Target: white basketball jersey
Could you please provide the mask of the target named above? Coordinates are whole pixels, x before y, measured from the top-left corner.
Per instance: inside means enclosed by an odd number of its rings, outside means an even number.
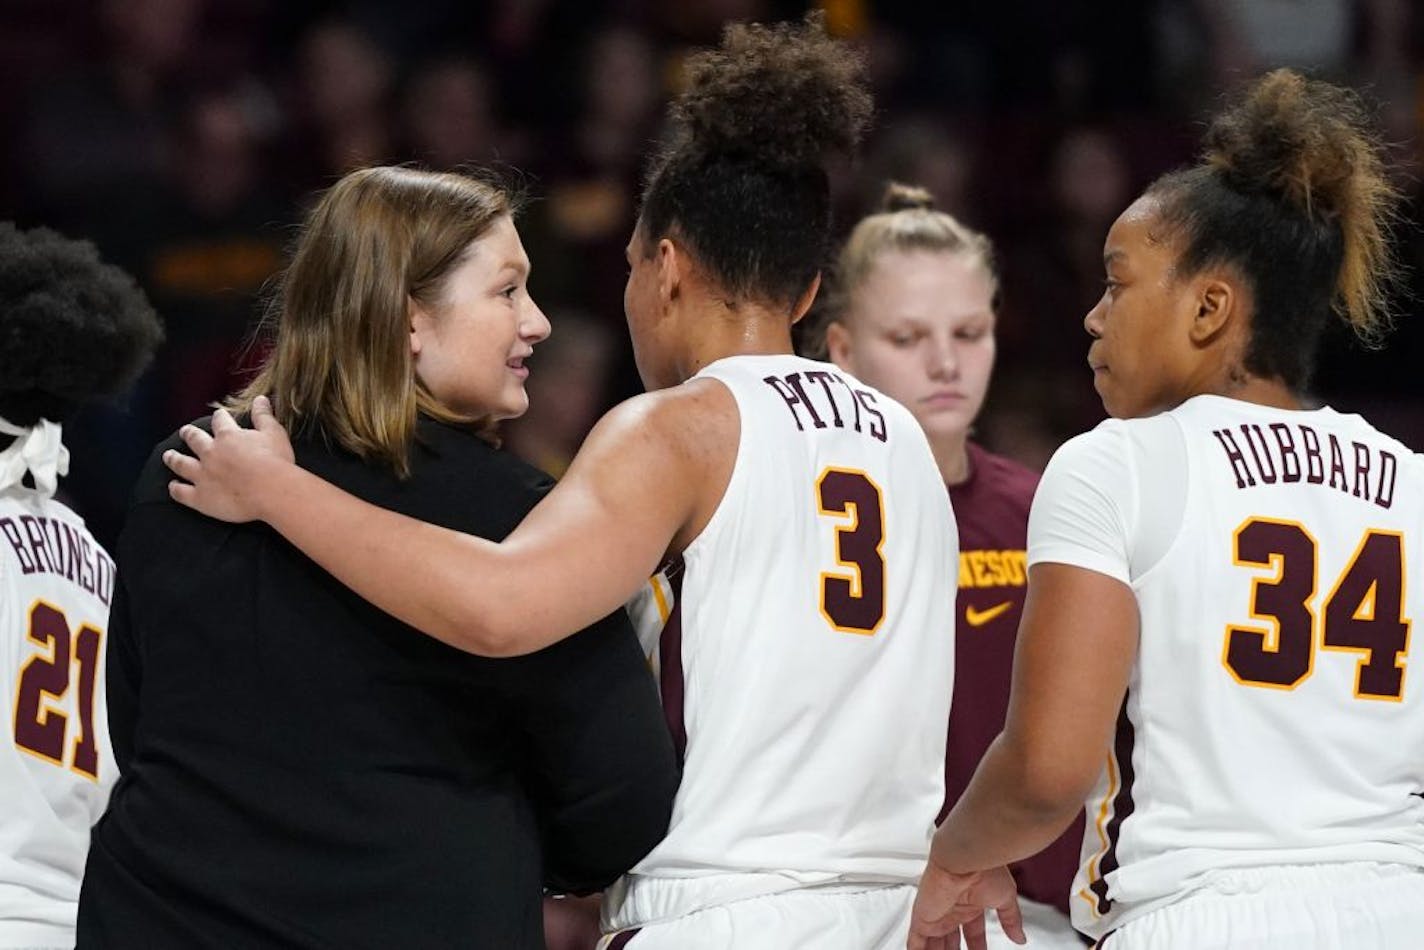
[[[16,485],[0,491],[0,677],[5,695],[4,736],[0,748],[0,946],[73,946],[77,904],[91,827],[101,815],[118,772],[109,747],[105,694],[104,641],[115,578],[113,562],[71,510],[41,493]]]
[[[945,490],[923,433],[907,410],[831,365],[787,355],[723,358],[697,375],[720,381],[734,395],[740,415],[740,442],[733,472],[719,507],[676,567],[654,582],[634,616],[668,616],[658,653],[665,708],[684,757],[684,772],[667,836],[610,895],[612,926],[630,926],[654,916],[675,916],[725,899],[825,882],[915,882],[922,871],[943,789],[943,762],[952,673],[957,537]]]
[[[1183,895],[1201,872],[1221,867],[1363,861],[1424,865],[1424,666],[1410,628],[1424,617],[1424,462],[1357,416],[1326,410],[1292,412],[1215,397],[1200,397],[1152,419],[1106,423],[1065,453],[1065,464],[1095,444],[1120,455],[1116,476],[1077,468],[1079,477],[1121,500],[1127,573],[1141,617],[1139,653],[1107,767],[1088,805],[1089,826],[1073,904],[1075,926],[1095,937]],[[1076,560],[1046,543],[1030,553],[1031,560]],[[1066,467],[1056,459],[1044,481],[1055,492]],[[1113,574],[1089,556],[1080,563]]]

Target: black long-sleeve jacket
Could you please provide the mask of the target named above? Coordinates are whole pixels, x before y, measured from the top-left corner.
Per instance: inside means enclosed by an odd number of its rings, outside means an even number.
[[[156,450],[139,481],[119,546],[119,581],[107,640],[109,726],[121,774],[108,811],[94,830],[81,900],[79,947],[542,948],[541,888],[582,891],[603,887],[647,852],[665,832],[678,775],[654,685],[622,611],[543,652],[516,659],[487,660],[458,652],[392,619],[350,592],[263,524],[229,525],[206,519],[169,501],[160,453],[180,443],[171,439]],[[476,535],[502,539],[552,485],[547,477],[467,432],[422,420],[408,480],[310,437],[295,441],[299,464],[374,504]]]

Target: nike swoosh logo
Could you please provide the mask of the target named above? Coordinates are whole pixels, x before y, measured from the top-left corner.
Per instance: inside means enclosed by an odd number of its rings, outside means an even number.
[[[965,618],[969,625],[975,627],[981,626],[995,619],[1003,614],[1013,606],[1013,601],[1006,601],[982,611],[977,610],[971,606],[966,607]]]

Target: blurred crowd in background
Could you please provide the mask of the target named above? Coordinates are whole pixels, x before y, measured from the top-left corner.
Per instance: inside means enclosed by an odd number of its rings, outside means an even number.
[[[639,389],[622,321],[623,249],[633,223],[638,180],[687,51],[715,41],[726,20],[800,18],[807,4],[761,0],[0,0],[0,217],[88,238],[140,280],[166,322],[167,342],[137,390],[123,405],[93,409],[67,427],[74,469],[66,491],[103,543],[114,540],[133,479],[154,443],[238,386],[263,351],[252,334],[293,233],[314,193],[357,165],[413,161],[430,168],[493,167],[532,198],[519,223],[534,266],[531,289],[555,328],[530,363],[531,412],[505,432],[508,446],[557,475],[602,409]],[[823,0],[829,29],[865,46],[877,94],[877,124],[861,159],[834,176],[841,230],[875,205],[888,178],[926,186],[944,208],[995,240],[1003,281],[998,367],[978,437],[992,448],[1040,467],[1060,442],[1103,418],[1086,366],[1082,317],[1102,293],[1101,244],[1111,221],[1152,178],[1189,158],[1202,118],[1237,81],[1282,64],[1357,86],[1375,103],[1410,201],[1399,235],[1415,298],[1400,301],[1398,328],[1382,351],[1367,351],[1340,332],[1328,340],[1316,388],[1321,399],[1344,411],[1359,410],[1415,448],[1424,451],[1424,232],[1424,4],[1411,0]]]

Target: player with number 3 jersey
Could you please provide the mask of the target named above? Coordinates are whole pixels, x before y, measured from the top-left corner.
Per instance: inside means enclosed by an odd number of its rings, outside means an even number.
[[[0,364],[6,368],[0,375],[0,691],[5,695],[0,742],[0,946],[44,948],[74,947],[77,904],[91,827],[103,812],[117,775],[107,727],[104,664],[105,636],[115,581],[114,563],[76,513],[54,498],[59,478],[68,472],[69,454],[61,439],[61,423],[89,398],[123,391],[146,364],[161,335],[157,317],[130,277],[99,259],[93,247],[40,228],[27,233],[0,222]]]
[[[665,711],[684,760],[684,774],[668,835],[611,893],[607,912],[614,929],[807,886],[909,883],[922,867],[924,842],[943,796],[944,732],[928,726],[936,713],[947,717],[949,691],[932,676],[953,676],[952,624],[957,541],[950,518],[929,516],[923,502],[943,492],[918,425],[904,408],[831,365],[787,355],[726,357],[703,370],[696,379],[714,380],[734,398],[741,432],[732,474],[720,503],[702,531],[666,570],[668,615],[657,644]],[[928,692],[912,701],[900,691],[912,682]]]

